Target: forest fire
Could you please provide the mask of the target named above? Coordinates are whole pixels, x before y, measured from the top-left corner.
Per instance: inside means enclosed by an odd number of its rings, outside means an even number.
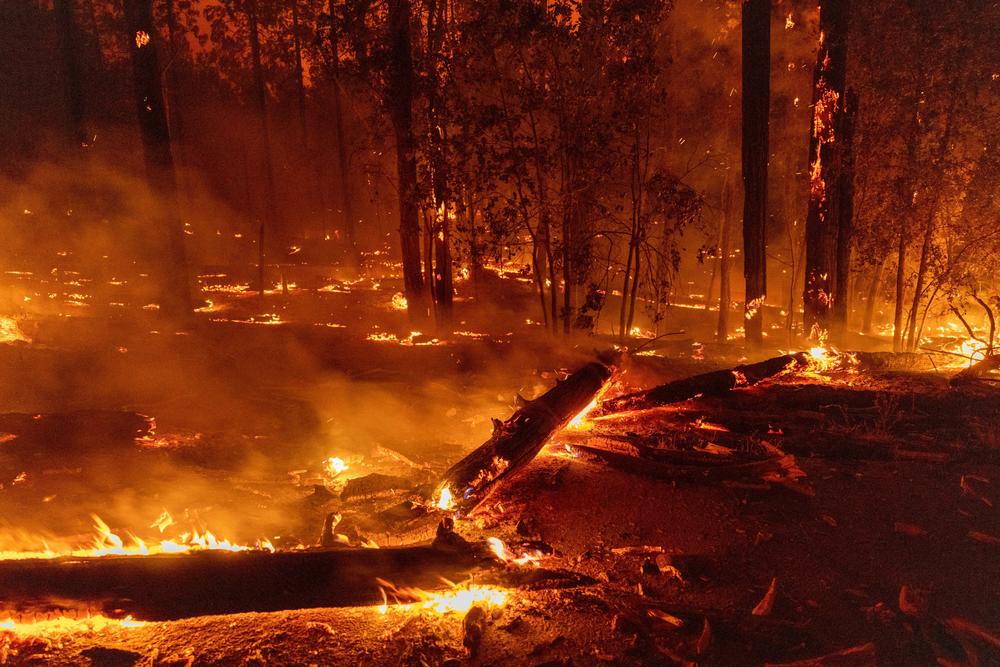
[[[1000,350],[996,332],[1000,305],[1000,80],[995,61],[1000,5],[969,0],[769,0],[323,1],[195,0],[5,0],[0,14],[0,229],[0,664],[153,667],[212,665],[989,665],[1000,664]]]

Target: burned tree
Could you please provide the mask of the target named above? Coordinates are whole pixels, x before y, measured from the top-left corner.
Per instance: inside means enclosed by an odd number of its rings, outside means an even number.
[[[810,137],[810,184],[809,205],[806,226],[806,248],[804,302],[806,330],[829,330],[829,313],[833,305],[836,263],[836,242],[838,225],[842,150],[837,131],[845,106],[845,94],[849,0],[823,0],[820,4],[820,41],[814,75],[813,104],[813,120]]]
[[[391,0],[388,4],[388,48],[391,58],[387,74],[385,100],[393,128],[396,144],[396,163],[401,245],[405,294],[411,319],[421,319],[427,316],[424,279],[422,275],[418,189],[416,154],[416,141],[413,123],[414,74],[411,39],[411,0]]]
[[[744,189],[744,216],[743,223],[745,292],[744,323],[747,345],[758,348],[762,343],[762,313],[766,296],[766,253],[767,187],[770,92],[770,0],[744,0],[742,13],[742,158]]]
[[[151,0],[128,0],[125,4],[125,13],[132,64],[136,111],[142,140],[147,182],[162,204],[164,225],[162,235],[166,250],[161,268],[163,283],[162,306],[167,314],[187,320],[191,315],[191,299],[185,250],[183,228],[178,209],[176,179],[156,48],[153,37],[156,33],[152,17]]]

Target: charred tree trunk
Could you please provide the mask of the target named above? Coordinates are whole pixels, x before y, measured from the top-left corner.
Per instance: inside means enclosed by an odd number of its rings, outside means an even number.
[[[58,613],[67,608],[97,609],[112,616],[128,613],[149,621],[166,620],[202,615],[273,611],[317,607],[375,604],[383,600],[377,580],[382,577],[397,586],[438,588],[441,576],[455,581],[490,560],[485,547],[450,539],[434,545],[375,549],[318,549],[270,553],[263,551],[238,552],[214,551],[144,556],[13,560],[0,562],[0,607],[19,614]]]
[[[685,401],[700,395],[719,395],[741,387],[750,386],[793,367],[807,363],[806,355],[800,353],[784,355],[753,364],[743,365],[730,369],[714,371],[667,383],[654,388],[602,401],[598,409],[598,414],[604,415],[627,411],[648,409]]]
[[[604,364],[593,362],[577,371],[537,399],[526,403],[505,422],[494,421],[494,434],[490,439],[446,471],[441,482],[453,491],[456,505],[460,510],[470,511],[486,499],[499,481],[513,474],[533,459],[554,433],[587,407],[610,377],[612,371]]]
[[[274,248],[282,233],[277,229],[278,219],[275,195],[271,141],[266,92],[263,74],[258,26],[257,0],[247,0],[245,7],[248,21],[254,88],[253,100],[258,115],[259,129],[258,143],[263,156],[264,186],[263,196],[264,202],[264,215],[258,231],[258,293],[262,298],[265,290],[264,270],[268,253],[267,246]]]
[[[78,51],[79,43],[79,32],[74,10],[73,0],[53,0],[58,33],[58,43],[65,82],[65,99],[67,116],[66,135],[68,144],[76,148],[83,148],[89,143],[84,124],[84,102],[82,73],[80,65],[81,59]]]
[[[766,233],[767,205],[770,81],[770,0],[743,0],[742,11],[742,167],[744,186],[743,230],[745,291],[744,310],[744,327],[748,347],[759,348],[763,341],[762,324],[764,303],[766,298]]]
[[[390,64],[385,99],[395,135],[396,147],[401,249],[402,255],[404,286],[411,322],[428,318],[424,281],[421,264],[419,205],[416,160],[416,143],[413,126],[412,109],[414,78],[410,29],[411,0],[388,0],[388,19]]]
[[[839,116],[843,111],[845,95],[849,0],[820,0],[820,41],[814,75],[813,118],[810,140],[810,193],[806,229],[806,252],[804,300],[806,330],[828,330],[830,325],[829,316],[832,305],[834,272],[836,268],[834,243],[838,215],[841,150],[836,134]]]
[[[124,5],[133,70],[133,80],[137,117],[142,140],[147,181],[162,205],[164,225],[161,236],[165,249],[161,267],[163,286],[161,306],[167,314],[187,322],[193,315],[183,228],[178,209],[176,181],[156,48],[153,37],[156,33],[152,17],[151,0],[127,0]]]
[[[854,132],[854,122],[859,96],[852,90],[848,90],[846,96],[838,132],[842,148],[841,167],[839,182],[837,213],[836,262],[834,297],[832,312],[832,328],[835,336],[842,340],[846,332],[849,310],[849,283],[851,259],[851,240],[853,231],[854,167],[853,142]]]
[[[339,31],[335,4],[334,0],[329,0],[328,8],[331,22],[330,29],[330,43],[333,78],[332,95],[335,137],[337,145],[337,161],[341,210],[343,217],[344,233],[347,246],[347,261],[355,268],[360,268],[360,255],[357,237],[355,214],[353,207],[353,200],[350,188],[349,159],[344,129],[343,94],[340,72]]]
[[[433,296],[436,306],[436,312],[440,324],[448,324],[451,319],[453,300],[453,283],[450,239],[451,231],[450,216],[452,201],[447,154],[447,134],[445,129],[443,83],[438,73],[443,69],[442,55],[443,39],[447,29],[445,0],[433,0],[429,5],[427,23],[427,52],[432,62],[429,69],[432,73],[428,86],[428,114],[432,168],[432,179],[435,215],[432,238],[434,262]]]

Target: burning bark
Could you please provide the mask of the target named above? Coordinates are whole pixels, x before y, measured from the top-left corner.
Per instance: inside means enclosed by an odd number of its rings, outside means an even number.
[[[554,433],[587,407],[611,376],[611,369],[602,363],[593,362],[578,370],[537,399],[525,403],[505,422],[494,421],[494,436],[446,471],[442,480],[440,503],[443,509],[449,509],[445,495],[450,496],[455,508],[469,512],[485,500],[499,481],[520,469],[532,460]]]

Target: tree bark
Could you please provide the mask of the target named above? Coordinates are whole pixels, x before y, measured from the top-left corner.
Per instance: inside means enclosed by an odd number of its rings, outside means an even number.
[[[416,143],[414,134],[412,112],[414,78],[411,41],[411,0],[388,0],[388,19],[390,63],[385,98],[396,141],[397,183],[400,223],[399,229],[401,245],[405,292],[411,321],[421,321],[428,317],[424,280],[421,266],[420,229],[416,156]]]
[[[163,212],[162,242],[165,248],[161,264],[162,282],[161,308],[167,314],[188,324],[193,315],[183,228],[178,209],[176,178],[171,150],[170,137],[154,37],[156,32],[152,17],[151,0],[126,0],[124,7],[133,71],[133,79],[136,110],[142,141],[146,176],[151,190],[160,200]]]
[[[747,347],[758,348],[763,344],[763,310],[766,297],[766,235],[769,130],[770,74],[770,0],[743,0],[742,11],[742,158],[744,192],[743,237],[745,290],[744,311],[744,325]]]
[[[873,272],[867,291],[867,295],[861,332],[866,335],[871,333],[876,302],[878,297],[883,271],[888,255],[878,263]]]
[[[827,331],[830,326],[830,312],[833,300],[833,281],[836,268],[834,243],[838,221],[839,183],[842,151],[837,136],[838,120],[844,108],[847,58],[847,40],[849,0],[820,0],[820,42],[814,74],[813,119],[810,141],[810,193],[806,229],[806,255],[804,297],[806,331]]]

